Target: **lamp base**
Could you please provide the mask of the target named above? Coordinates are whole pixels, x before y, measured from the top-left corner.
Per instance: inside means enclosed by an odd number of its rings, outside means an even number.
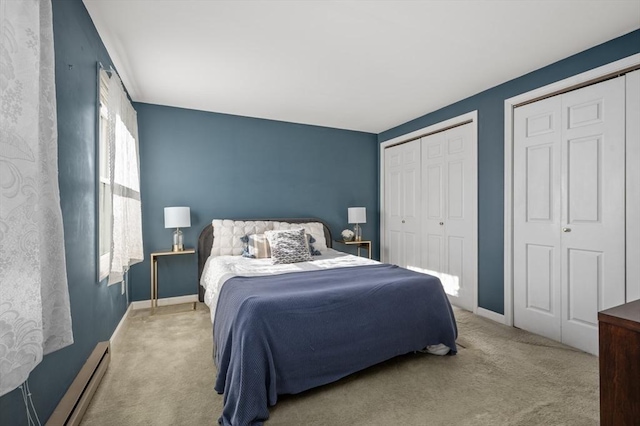
[[[176,252],[179,251],[183,251],[184,249],[183,239],[183,235],[182,231],[178,228],[176,228],[176,229],[173,233],[173,240],[172,251]]]
[[[362,231],[360,226],[358,225],[360,224],[355,224],[354,229],[354,241],[361,241],[362,239]]]

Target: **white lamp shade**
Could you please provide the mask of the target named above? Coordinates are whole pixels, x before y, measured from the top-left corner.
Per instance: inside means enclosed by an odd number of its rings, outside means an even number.
[[[348,210],[348,223],[353,224],[359,224],[366,223],[366,207],[349,207]]]
[[[185,228],[191,226],[190,215],[190,207],[165,207],[164,210],[164,216],[165,228]]]

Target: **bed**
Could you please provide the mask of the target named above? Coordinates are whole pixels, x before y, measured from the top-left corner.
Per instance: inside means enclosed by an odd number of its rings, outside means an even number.
[[[224,395],[224,411],[218,422],[226,426],[261,425],[269,416],[268,407],[276,404],[278,395],[297,393],[338,380],[348,375],[397,356],[427,349],[438,354],[456,354],[457,329],[453,312],[439,280],[432,276],[334,251],[329,229],[320,219],[273,219],[258,221],[215,221],[203,229],[198,244],[200,297],[212,310],[214,361],[218,371],[214,390]],[[262,228],[275,226],[304,227],[319,249],[311,262],[276,265],[269,258],[251,259],[239,255],[246,249],[246,236],[244,243],[236,241],[255,222]],[[219,241],[231,246],[220,249],[222,243],[216,241],[216,234]]]

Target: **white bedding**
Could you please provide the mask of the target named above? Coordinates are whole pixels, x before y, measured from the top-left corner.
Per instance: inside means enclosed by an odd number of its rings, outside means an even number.
[[[205,290],[204,302],[209,306],[211,313],[211,319],[213,323],[219,295],[222,287],[226,281],[235,276],[259,276],[325,269],[377,264],[377,261],[344,253],[328,248],[319,256],[314,256],[312,261],[289,264],[272,264],[272,259],[268,258],[262,259],[253,259],[240,256],[212,256],[206,261],[200,283]]]

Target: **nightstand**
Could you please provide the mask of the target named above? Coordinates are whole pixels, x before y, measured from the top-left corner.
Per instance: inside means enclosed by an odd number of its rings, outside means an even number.
[[[151,307],[153,311],[157,307],[158,295],[157,263],[158,257],[180,255],[194,254],[197,251],[193,248],[189,248],[181,251],[166,251],[154,252],[150,254],[151,260]],[[193,309],[196,310],[196,302],[193,302]]]
[[[357,254],[359,257],[361,256],[360,251],[362,249],[366,249],[368,254],[368,258],[371,259],[372,257],[371,245],[371,241],[369,240],[363,240],[357,241],[353,240],[351,241],[340,240],[336,240],[337,243],[348,245],[355,245],[357,248]]]

